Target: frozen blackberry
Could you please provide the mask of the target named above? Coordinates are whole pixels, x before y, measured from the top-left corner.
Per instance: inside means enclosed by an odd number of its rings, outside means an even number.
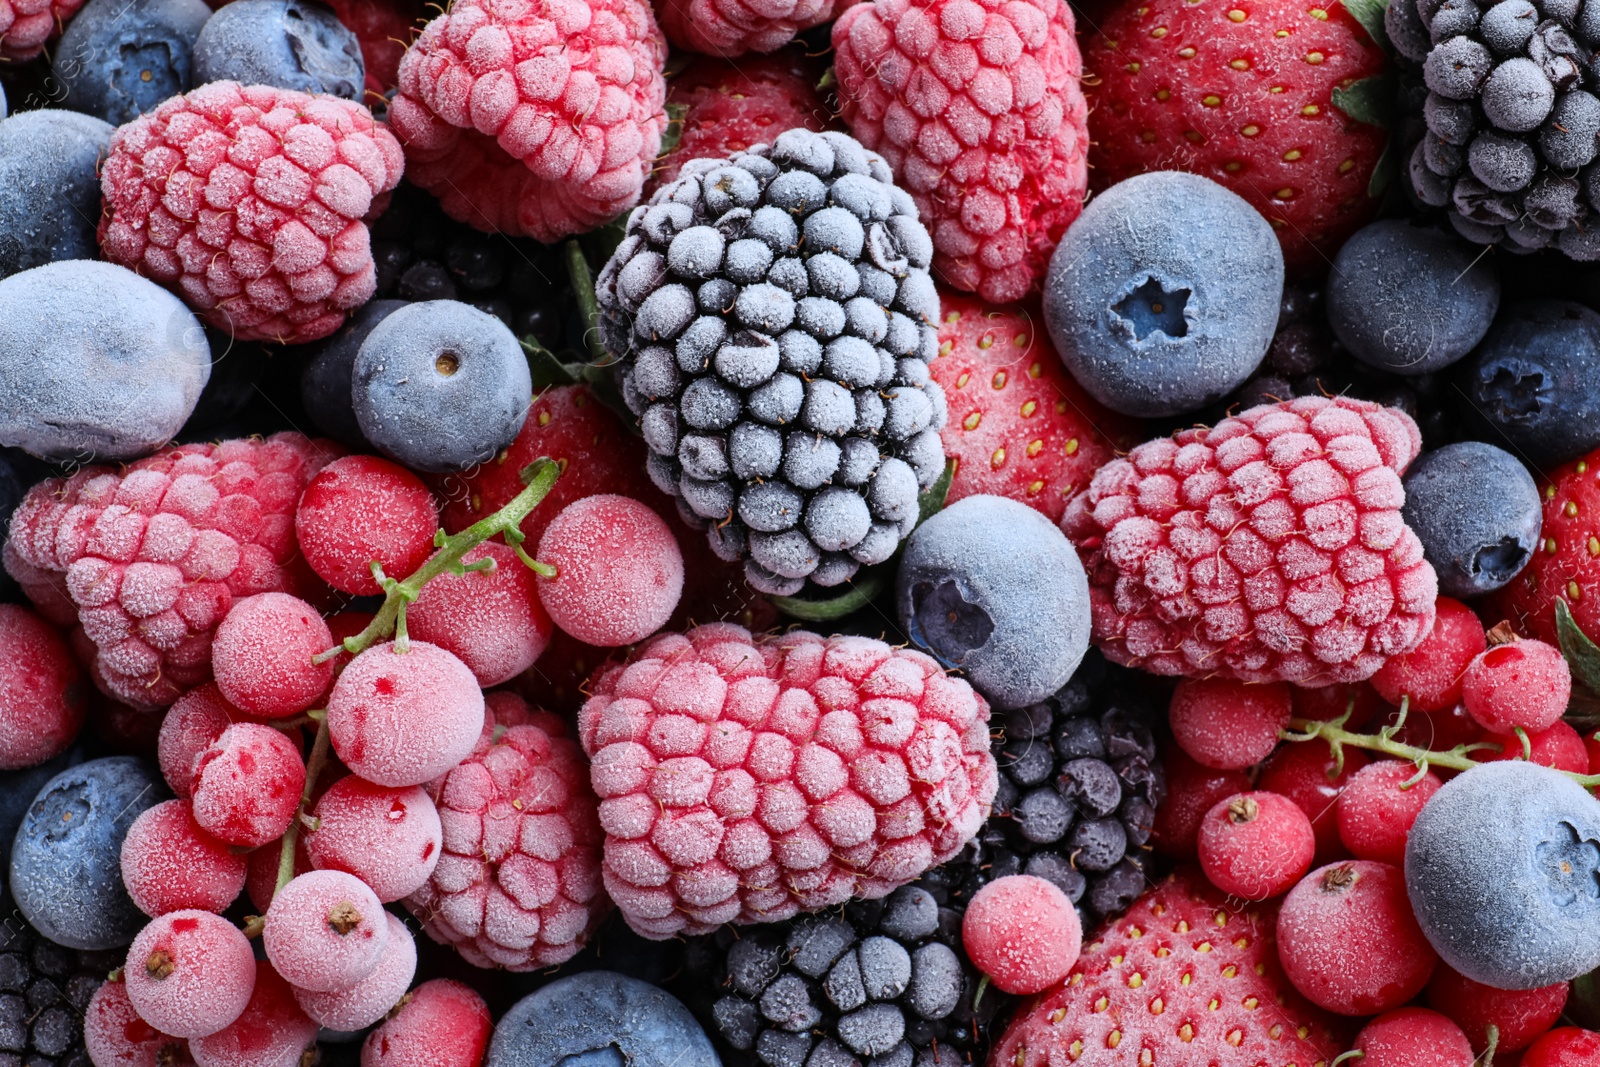
[[[119,966],[125,953],[116,950],[95,952],[71,950],[46,939],[22,919],[18,912],[0,923],[0,1067],[91,1067],[83,1041],[82,1017],[90,999],[112,969]]]
[[[1413,192],[1422,203],[1445,210],[1455,230],[1478,244],[1499,244],[1516,253],[1554,247],[1575,260],[1600,260],[1600,230],[1588,217],[1600,207],[1600,63],[1600,0],[1502,0],[1478,4],[1470,0],[1394,0],[1387,15],[1391,39],[1403,56],[1420,64],[1428,92],[1421,111],[1427,130],[1410,154],[1408,169]]]
[[[707,1015],[707,1030],[720,1042],[727,1067],[954,1067],[982,1061],[988,1026],[1009,999],[993,987],[979,991],[981,976],[965,957],[961,945],[961,910],[939,904],[931,891],[911,884],[879,900],[854,901],[841,910],[784,923],[741,928],[725,927],[692,945],[686,982],[709,978],[713,992],[693,1004]],[[709,961],[708,974],[696,969],[695,955]]]
[[[628,218],[626,236],[600,275],[597,287],[605,346],[620,359],[623,397],[641,421],[653,480],[677,499],[686,520],[708,530],[712,547],[724,560],[744,559],[749,584],[768,594],[793,595],[806,583],[839,586],[862,566],[885,562],[917,523],[919,495],[942,473],[945,396],[926,368],[937,347],[938,297],[928,271],[933,245],[909,195],[893,185],[888,164],[847,135],[794,129],[728,160],[694,159]]]
[[[972,841],[953,861],[929,873],[920,884],[962,906],[982,885],[1008,874],[1032,874],[1056,883],[1077,906],[1086,931],[1123,912],[1145,889],[1148,846],[1155,810],[1165,798],[1165,777],[1152,728],[1163,706],[1142,674],[1110,664],[1092,648],[1070,682],[1044,702],[997,714],[993,749],[999,771],[999,787],[990,818]]]

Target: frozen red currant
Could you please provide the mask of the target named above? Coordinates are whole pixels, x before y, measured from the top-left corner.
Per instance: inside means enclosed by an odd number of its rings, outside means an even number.
[[[295,715],[313,705],[332,682],[332,664],[315,662],[313,658],[334,645],[332,633],[317,611],[303,600],[285,593],[269,592],[238,600],[215,631],[212,647],[212,669],[217,686],[226,699],[245,713],[272,719]]]
[[[418,477],[397,464],[371,455],[341,457],[326,466],[307,484],[296,510],[295,531],[302,553],[316,574],[336,589],[350,594],[370,595],[382,592],[370,568],[377,561],[389,578],[404,579],[421,566],[433,552],[433,537],[440,524],[437,506],[430,492]]]
[[[440,816],[430,796],[419,786],[395,788],[379,786],[352,775],[334,784],[317,801],[312,811],[315,829],[304,836],[309,857],[316,868],[346,871],[363,880],[383,902],[405,898],[425,884],[439,861],[442,836]]]
[[[330,694],[327,719],[334,751],[355,774],[377,784],[399,787],[428,783],[461,762],[472,751],[485,724],[484,700],[473,673],[459,658],[439,647],[413,640],[406,652],[399,652],[393,642],[380,643],[362,652],[343,671]]]
[[[1571,671],[1559,649],[1542,641],[1513,639],[1489,648],[1475,657],[1467,667],[1462,682],[1462,699],[1474,720],[1492,733],[1509,734],[1519,728],[1530,734],[1550,728],[1565,713],[1572,689]]]
[[[682,592],[684,580],[683,556],[671,529],[651,508],[637,500],[623,496],[604,494],[584,498],[568,506],[549,523],[540,541],[538,558],[558,571],[553,578],[540,578],[538,592],[555,625],[583,642],[599,646],[620,646],[637,642],[658,630],[670,617]]]
[[[37,614],[14,604],[0,604],[0,770],[30,767],[49,760],[67,749],[83,724],[89,690],[86,676],[60,634]]]
[[[1169,713],[1174,739],[1185,752],[1202,765],[1217,769],[1244,769],[1266,758],[1278,744],[1280,730],[1287,726],[1292,713],[1290,687],[1283,683],[1259,684],[1220,679],[1184,679],[1173,692]]]
[[[467,565],[489,564],[487,569],[469,569],[464,575],[442,574],[429,581],[406,614],[411,638],[435,644],[459,657],[473,672],[482,688],[502,684],[522,673],[535,662],[551,640],[552,622],[540,599],[533,571],[522,563],[510,547],[488,541],[467,553],[461,561]]]
[[[1009,875],[985,884],[972,896],[962,922],[962,941],[972,962],[1001,989],[1009,993],[1028,994],[1040,992],[1064,978],[1078,960],[1082,941],[1082,924],[1070,898],[1052,882],[1030,875]]]
[[[1484,627],[1472,609],[1459,601],[1440,596],[1436,602],[1436,616],[1432,629],[1419,645],[1410,652],[1390,658],[1371,680],[1371,684],[1386,701],[1398,705],[1403,697],[1408,698],[1411,709],[1433,712],[1448,708],[1460,701],[1462,677],[1468,665],[1487,645]]]
[[[1430,771],[1421,771],[1408,761],[1382,760],[1360,769],[1352,776],[1337,800],[1337,817],[1340,839],[1353,855],[1403,868],[1406,842],[1410,829],[1426,803],[1442,786],[1440,779]]]
[[[269,726],[245,722],[228,726],[215,743],[196,758],[193,794],[194,817],[202,828],[228,844],[249,848],[259,847],[282,836],[294,815],[305,785],[305,767],[297,748],[281,731]]]
[[[494,1026],[486,1004],[476,992],[459,982],[440,978],[422,983],[394,1015],[368,1035],[361,1051],[361,1067],[479,1067]]]
[[[1470,1044],[1459,1026],[1440,1013],[1417,1007],[1408,1007],[1382,1014],[1368,1023],[1357,1036],[1354,1047],[1362,1056],[1359,1061],[1362,1067],[1473,1067],[1474,1057]]]
[[[370,888],[357,877],[340,871],[313,871],[295,878],[277,892],[266,914],[263,941],[268,959],[282,976],[297,987],[322,992],[347,988],[367,977],[378,967],[390,932],[384,909]]]
[[[239,1017],[248,1003],[255,984],[256,968],[250,943],[240,929],[211,912],[188,910],[169,913],[151,921],[133,940],[123,972],[129,998],[140,1018],[162,1032],[191,1039],[218,1032]]]
[[[346,988],[324,992],[296,989],[293,996],[301,1008],[320,1025],[342,1032],[360,1031],[380,1020],[401,1001],[415,974],[417,963],[417,950],[413,935],[396,915],[384,913],[389,932],[383,953],[376,968],[363,979]]]
[[[1180,858],[1195,858],[1200,824],[1205,815],[1217,802],[1250,789],[1250,778],[1241,770],[1214,770],[1196,762],[1175,746],[1169,746],[1164,762],[1168,797],[1157,809],[1152,829],[1152,842],[1164,853]]]
[[[298,1006],[289,983],[279,976],[268,961],[260,960],[256,962],[256,981],[249,1003],[235,1021],[218,1032],[192,1040],[189,1047],[198,1067],[299,1067],[307,1062],[306,1052],[314,1051],[318,1025]]]
[[[141,813],[126,833],[121,852],[121,867],[124,886],[135,905],[152,917],[175,911],[193,909],[221,913],[235,900],[245,885],[246,858],[204,831],[195,820],[188,800],[176,799],[157,804]]]
[[[1226,893],[1247,900],[1264,900],[1287,892],[1309,871],[1315,852],[1315,836],[1309,819],[1292,800],[1270,792],[1246,792],[1220,801],[1206,813],[1198,832],[1198,855],[1202,867],[1211,883]]]
[[[1489,1045],[1489,1027],[1495,1027],[1497,1054],[1511,1053],[1527,1047],[1556,1024],[1566,1006],[1569,990],[1565,982],[1529,990],[1501,990],[1473,981],[1441,963],[1427,987],[1427,1002],[1431,1008],[1448,1016],[1464,1031],[1474,1050],[1482,1053]]]

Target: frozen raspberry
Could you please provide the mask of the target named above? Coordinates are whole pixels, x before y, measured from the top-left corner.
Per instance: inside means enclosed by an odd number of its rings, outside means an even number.
[[[143,811],[129,829],[120,850],[123,884],[136,906],[152,917],[180,910],[225,911],[244,888],[247,859],[201,829],[193,816],[188,800],[165,801]]]
[[[329,992],[317,992],[301,989],[294,990],[294,998],[303,1010],[320,1025],[342,1032],[360,1031],[378,1021],[401,1001],[416,972],[417,950],[412,934],[397,916],[385,912],[389,933],[384,951],[375,970],[352,986]]]
[[[1492,733],[1509,734],[1519,728],[1529,733],[1541,732],[1559,720],[1566,711],[1572,688],[1572,678],[1569,666],[1557,647],[1539,640],[1514,640],[1496,645],[1477,655],[1468,665],[1462,679],[1462,700],[1473,719]]]
[[[247,717],[224,698],[214,682],[209,682],[186,693],[175,702],[162,719],[158,743],[158,759],[163,776],[174,793],[181,798],[192,797],[197,758],[219,740],[224,731],[235,722],[249,721]]]
[[[1382,760],[1362,768],[1352,775],[1337,801],[1337,820],[1340,839],[1356,858],[1403,867],[1406,842],[1410,829],[1426,803],[1443,785],[1432,771],[1420,772],[1410,761]]]
[[[1521,1067],[1587,1067],[1600,1062],[1600,1033],[1568,1026],[1550,1031],[1538,1039],[1523,1056]]]
[[[327,465],[310,481],[300,499],[295,518],[296,533],[304,556],[315,572],[336,589],[355,595],[374,595],[382,592],[369,566],[376,560],[389,578],[404,579],[422,566],[434,551],[433,536],[439,525],[439,511],[430,491],[415,474],[390,461],[373,456],[359,455],[340,458]]]
[[[1315,836],[1308,817],[1292,800],[1270,792],[1248,792],[1220,801],[1206,814],[1200,826],[1197,845],[1200,863],[1208,879],[1224,893],[1247,900],[1265,900],[1287,892],[1309,871],[1315,854]]]
[[[1176,746],[1170,746],[1165,754],[1164,769],[1167,786],[1167,798],[1157,809],[1152,829],[1152,841],[1160,851],[1183,860],[1196,858],[1200,825],[1207,812],[1220,801],[1251,789],[1249,777],[1241,770],[1214,770],[1196,762]]]
[[[425,883],[439,861],[441,845],[441,818],[428,794],[421,787],[391,788],[375,785],[352,775],[334,784],[317,801],[312,810],[316,829],[304,836],[308,855],[315,868],[345,871],[363,880],[383,902],[396,901],[413,893]]]
[[[468,759],[428,788],[438,806],[445,851],[428,882],[405,902],[434,940],[455,946],[464,958],[478,966],[523,971],[552,966],[574,956],[610,909],[599,884],[601,835],[587,766],[577,745],[566,736],[559,717],[531,710],[512,694],[496,694],[492,707],[494,723],[487,725]]]
[[[87,681],[63,637],[35,613],[17,605],[0,604],[0,770],[12,770],[34,766],[58,755],[72,743],[83,723],[88,693]]]
[[[1279,955],[1285,971],[1295,988],[1317,1005],[1344,1015],[1371,1015],[1400,1007],[1424,989],[1439,959],[1413,917],[1402,870],[1383,863],[1355,860],[1336,863],[1312,872],[1287,895],[1279,913],[1277,928]]]
[[[1502,990],[1475,982],[1441,963],[1427,987],[1427,1004],[1433,1009],[1446,1015],[1464,1031],[1474,1050],[1481,1053],[1489,1046],[1487,1028],[1492,1025],[1498,1029],[1497,1053],[1501,1055],[1526,1048],[1557,1023],[1564,1009],[1570,991],[1565,982],[1530,990]]]
[[[683,556],[668,525],[646,505],[629,497],[596,494],[566,507],[547,527],[539,544],[538,559],[557,568],[556,576],[538,581],[540,599],[556,625],[582,641],[597,646],[623,646],[639,641],[658,630],[672,614],[682,592],[684,577]]]
[[[76,633],[80,633],[77,608],[67,587],[65,575],[56,569],[46,569],[29,564],[19,555],[13,542],[8,538],[0,555],[6,571],[20,586],[30,602],[46,620],[59,627],[74,628]]]
[[[298,1067],[310,1061],[304,1058],[308,1050],[314,1050],[318,1026],[298,1005],[290,985],[278,975],[268,961],[256,961],[256,982],[249,1001],[240,1017],[219,1032],[191,1040],[190,1049],[198,1067]]]
[[[853,137],[888,160],[898,184],[910,193],[935,243],[934,268],[947,283],[997,304],[1018,300],[1039,287],[1052,251],[1082,207],[1087,181],[1087,106],[1078,84],[1083,64],[1074,36],[1074,17],[1066,0],[1026,0],[1020,3],[966,0],[876,0],[846,9],[833,26],[834,65],[845,121]]]
[[[196,822],[213,836],[226,843],[247,848],[256,848],[282,836],[293,818],[305,784],[306,768],[297,749],[281,730],[254,723],[239,723],[229,726],[215,743],[196,759],[192,808]]]
[[[483,696],[471,671],[459,659],[439,647],[413,640],[404,654],[396,651],[392,641],[375,645],[362,652],[343,671],[330,694],[327,720],[334,752],[358,776],[380,785],[399,787],[425,784],[459,764],[472,750],[485,724]]]
[[[215,682],[223,697],[245,713],[266,718],[281,718],[294,715],[312,706],[332,682],[332,665],[315,663],[313,658],[333,645],[332,633],[315,608],[300,599],[284,593],[263,593],[236,601],[215,632],[212,648],[212,665]]]
[[[1372,1020],[1358,1033],[1354,1048],[1361,1053],[1360,1062],[1364,1067],[1473,1067],[1474,1059],[1470,1044],[1461,1029],[1447,1017],[1424,1008],[1408,1007],[1389,1012]]]
[[[1404,496],[1399,476],[1420,450],[1420,434],[1409,415],[1351,398],[1314,396],[1260,406],[1206,427],[1147,442],[1101,468],[1088,489],[1072,500],[1061,525],[1078,546],[1089,572],[1095,640],[1111,660],[1157,673],[1289,682],[1311,687],[1370,678],[1388,657],[1414,649],[1432,625],[1437,579],[1400,512]]]
[[[96,678],[115,698],[144,709],[168,706],[184,691],[211,679],[211,636],[236,599],[271,590],[310,595],[315,578],[294,568],[298,554],[293,525],[294,508],[304,484],[339,451],[333,444],[286,432],[269,438],[185,445],[160,452],[121,469],[88,466],[65,479],[47,479],[32,488],[12,518],[5,560],[63,576],[85,632],[97,648]]]
[[[970,899],[962,921],[962,943],[973,963],[1001,989],[1008,993],[1029,994],[1041,992],[1063,979],[1079,958],[1083,934],[1081,921],[1071,900],[1054,883],[1032,875],[1009,875],[983,885]]]
[[[1185,679],[1174,690],[1168,715],[1174,738],[1186,753],[1206,767],[1229,770],[1244,769],[1269,756],[1279,742],[1279,731],[1287,726],[1292,713],[1290,687],[1282,683],[1259,685],[1223,679]]]
[[[452,980],[440,978],[423,983],[402,1003],[393,1016],[369,1034],[361,1050],[361,1067],[479,1067],[494,1027],[484,1000],[470,988]]]
[[[296,987],[324,992],[347,988],[374,972],[387,945],[389,930],[382,906],[370,888],[355,876],[339,871],[313,871],[296,877],[278,891],[265,915],[264,948],[276,971]]]
[[[761,0],[754,4],[741,0],[657,0],[656,13],[666,37],[674,47],[731,59],[751,52],[764,53],[775,52],[794,39],[800,31],[832,21],[838,12],[856,2],[852,0]],[[770,142],[771,137],[789,127],[781,127],[756,143]],[[720,157],[723,153],[713,153],[710,158]]]
[[[302,344],[333,334],[350,311],[373,297],[375,270],[365,221],[374,199],[397,185],[405,161],[396,138],[361,105],[339,98],[259,85],[214,82],[169,100],[115,132],[102,172],[103,212],[98,230],[105,258],[139,272],[175,291],[210,324],[240,339]]]
[[[1423,639],[1403,654],[1391,658],[1372,678],[1372,685],[1385,700],[1396,705],[1406,698],[1409,709],[1432,712],[1453,707],[1462,698],[1462,680],[1468,664],[1488,646],[1483,625],[1468,605],[1447,597],[1437,597],[1434,621]]]
[[[176,1067],[189,1062],[187,1041],[159,1032],[139,1017],[127,995],[127,986],[120,976],[102,983],[93,995],[84,1013],[83,1024],[84,1045],[94,1067]]]
[[[824,638],[802,631],[762,639],[735,625],[715,624],[657,637],[623,662],[600,672],[578,719],[606,834],[604,882],[632,928],[653,939],[706,932],[725,922],[770,922],[858,899],[879,898],[953,856],[982,825],[999,781],[988,736],[989,706],[971,687],[924,654],[857,637]]]
[[[218,1032],[239,1017],[250,1000],[255,980],[255,963],[250,943],[242,932],[222,917],[202,910],[176,911],[152,920],[132,941],[124,973],[128,997],[140,1018],[164,1033],[191,1039]]]
[[[58,35],[68,20],[72,18],[83,5],[84,0],[0,0],[0,57],[12,61],[29,60],[39,55],[47,43]]]
[[[457,656],[471,669],[479,685],[484,688],[505,683],[530,668],[549,645],[553,623],[540,600],[534,572],[523,564],[510,547],[496,542],[485,542],[466,554],[461,561],[468,566],[488,559],[492,564],[487,570],[470,570],[464,575],[442,574],[429,581],[407,611],[408,632],[413,639],[430,642]]]
[[[1588,751],[1581,735],[1565,721],[1558,721],[1547,729],[1530,735],[1527,756],[1534,763],[1577,774],[1588,773]],[[1487,762],[1525,758],[1520,738],[1486,733],[1475,740],[1501,745],[1501,751],[1481,750],[1473,753],[1473,758],[1481,762]]]
[[[610,221],[637,202],[666,124],[664,68],[667,47],[646,0],[565,0],[557,5],[520,0],[461,0],[430,22],[399,64],[399,93],[390,103],[388,115],[406,151],[408,181],[437,195],[449,216],[481,230],[551,242]]]

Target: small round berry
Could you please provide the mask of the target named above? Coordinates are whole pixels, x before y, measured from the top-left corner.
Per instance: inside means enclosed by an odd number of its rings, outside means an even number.
[[[140,1018],[128,997],[126,984],[120,975],[101,984],[95,991],[84,1013],[83,1034],[85,1048],[94,1067],[175,1067],[184,1061],[186,1048],[185,1040],[160,1032]]]
[[[1543,508],[1538,489],[1526,466],[1512,454],[1485,442],[1462,441],[1422,454],[1409,468],[1404,479],[1405,502],[1402,511],[1407,525],[1415,532],[1437,574],[1442,594],[1458,597],[1477,597],[1506,585],[1525,567],[1539,544]],[[1466,321],[1482,316],[1486,326],[1495,306],[1485,300]],[[1482,273],[1492,280],[1495,273],[1483,263]],[[1508,0],[1513,7],[1527,0]],[[1458,241],[1457,247],[1472,248]]]
[[[303,836],[311,862],[318,869],[342,870],[363,880],[383,902],[392,902],[408,896],[426,883],[439,861],[442,839],[440,816],[432,800],[420,786],[393,788],[378,786],[353,775],[336,782],[318,800],[313,809],[316,829]]]
[[[1361,1067],[1472,1067],[1474,1058],[1471,1046],[1461,1028],[1445,1016],[1425,1008],[1407,1007],[1383,1014],[1369,1022],[1358,1034],[1353,1048],[1362,1053]]]
[[[399,787],[425,784],[459,764],[472,750],[485,724],[483,695],[471,670],[456,656],[427,642],[411,641],[407,652],[397,652],[393,641],[375,645],[362,652],[343,671],[330,694],[327,719],[334,751],[354,773],[376,784]]]
[[[194,819],[189,801],[175,798],[145,810],[134,822],[122,844],[121,865],[124,885],[135,905],[152,917],[180,910],[200,910],[221,913],[236,899],[244,886],[247,866],[245,857],[204,831]]]
[[[1372,685],[1386,701],[1398,705],[1403,697],[1409,698],[1409,709],[1434,712],[1448,708],[1460,701],[1462,675],[1473,658],[1486,649],[1487,641],[1482,624],[1471,609],[1459,601],[1441,595],[1436,602],[1436,615],[1432,629],[1419,645],[1410,652],[1390,658],[1371,679]]]
[[[436,978],[421,984],[395,1014],[369,1034],[361,1050],[361,1067],[477,1067],[481,1064],[494,1026],[484,999],[467,986],[448,979]]]
[[[236,722],[245,721],[247,717],[224,698],[215,683],[208,682],[186,693],[173,704],[162,720],[158,741],[158,761],[165,781],[179,798],[192,797],[196,774],[196,763],[201,754],[214,745],[228,727]]]
[[[1488,1047],[1488,1026],[1494,1026],[1498,1031],[1497,1054],[1504,1054],[1526,1048],[1555,1025],[1560,1018],[1569,997],[1569,986],[1565,981],[1527,990],[1505,990],[1478,983],[1441,963],[1427,987],[1427,1004],[1453,1020],[1465,1033],[1474,1050],[1480,1053]]]
[[[1279,731],[1286,727],[1293,712],[1289,685],[1283,683],[1253,684],[1221,679],[1184,679],[1174,690],[1170,706],[1170,723],[1176,743],[1196,761],[1210,768],[1230,770],[1246,768],[1268,757],[1279,742]]]
[[[1402,871],[1387,864],[1356,860],[1333,864],[1311,872],[1285,898],[1277,920],[1278,951],[1286,974],[1296,989],[1319,1006],[1344,1015],[1370,1015],[1399,1008],[1423,989],[1439,960],[1413,917]]]
[[[313,871],[295,878],[279,890],[267,912],[263,940],[265,952],[278,972],[296,987],[323,992],[347,988],[374,972],[381,959],[390,933],[381,904],[368,886],[356,877],[341,871]]]
[[[88,691],[85,677],[62,636],[35,613],[17,605],[0,604],[0,770],[13,770],[38,765],[65,751],[77,735],[83,723]]]
[[[242,931],[221,917],[206,911],[189,910],[170,913],[153,920],[132,940],[124,973],[128,996],[139,1017],[162,1032],[190,1039],[214,1033],[231,1024],[245,1009],[255,985],[256,967],[250,943]]]
[[[1070,899],[1054,883],[1032,875],[1008,875],[983,885],[971,898],[962,923],[962,942],[972,962],[1003,991],[1016,994],[1039,993],[1063,979],[1079,958],[1083,933],[1080,919]]]
[[[416,475],[395,463],[373,456],[356,455],[338,458],[318,472],[302,493],[295,517],[295,533],[303,555],[317,575],[337,590],[356,595],[374,595],[382,592],[371,570],[371,562],[379,562],[388,578],[404,579],[423,565],[434,550],[433,537],[439,526],[438,508],[431,493]]]
[[[683,588],[684,573],[681,549],[667,524],[645,504],[628,497],[604,494],[584,498],[568,506],[548,524],[539,544],[538,559],[557,568],[557,576],[539,581],[539,595],[554,624],[585,643],[606,647],[628,645],[654,633],[667,621],[677,604]]]
[[[333,645],[332,633],[317,611],[303,600],[282,592],[268,592],[238,600],[217,628],[212,642],[212,667],[216,683],[223,696],[244,713],[267,718],[281,718],[295,715],[312,706],[332,682],[332,664],[314,662],[314,657]]]
[[[1526,759],[1539,765],[1577,774],[1587,773],[1588,754],[1582,738],[1566,721],[1558,721],[1545,730],[1530,735]],[[1520,738],[1488,733],[1484,733],[1477,740],[1501,745],[1501,751],[1479,750],[1472,755],[1480,762],[1524,759],[1524,752]]]
[[[1406,843],[1411,827],[1427,802],[1443,785],[1432,771],[1419,772],[1415,765],[1402,760],[1380,760],[1356,771],[1338,798],[1336,815],[1340,840],[1356,858],[1403,867]]]
[[[1211,883],[1226,893],[1249,900],[1265,900],[1287,892],[1309,871],[1315,852],[1315,835],[1308,817],[1291,799],[1269,792],[1243,793],[1220,801],[1207,812],[1200,826],[1197,845],[1200,863]]]
[[[462,563],[469,565],[487,560],[492,564],[487,570],[470,570],[460,577],[446,572],[429,581],[407,611],[408,632],[413,639],[430,642],[456,655],[472,670],[481,688],[505,683],[531,667],[548,645],[552,634],[552,622],[541,602],[534,572],[524,565],[509,546],[487,541],[463,556]]]
[[[362,1030],[379,1021],[401,1000],[415,975],[417,964],[417,949],[411,933],[397,916],[385,912],[389,932],[386,945],[377,967],[371,974],[346,988],[324,993],[297,988],[293,994],[301,1009],[319,1024],[333,1030],[347,1032]]]
[[[1521,1067],[1591,1067],[1600,1062],[1600,1033],[1575,1027],[1562,1027],[1548,1032],[1532,1044],[1522,1058]]]
[[[267,960],[257,960],[254,990],[242,1014],[230,1025],[217,1032],[191,1041],[190,1050],[197,1067],[298,1067],[307,1061],[304,1057],[308,1050],[314,1050],[318,1026],[297,1004],[293,990]]]
[[[1152,840],[1163,853],[1179,858],[1193,859],[1196,855],[1200,825],[1206,814],[1217,802],[1250,789],[1249,777],[1241,770],[1220,771],[1207,768],[1193,760],[1179,748],[1171,746],[1165,756],[1164,767],[1167,786],[1166,800],[1157,809],[1152,829]]]
[[[283,732],[268,726],[249,722],[230,725],[215,743],[196,759],[193,798],[194,818],[203,829],[225,843],[253,849],[281,837],[294,817],[305,782],[305,766],[295,746]]]
[[[1336,684],[1314,688],[1292,687],[1292,703],[1295,717],[1318,721],[1332,721],[1348,714],[1347,729],[1357,729],[1369,722],[1385,703],[1367,680],[1362,682]]]
[[[1572,687],[1571,671],[1559,648],[1540,640],[1513,640],[1492,647],[1476,656],[1469,664],[1462,679],[1462,699],[1474,720],[1492,733],[1511,734],[1519,728],[1530,734],[1543,731],[1559,720],[1566,710]]]

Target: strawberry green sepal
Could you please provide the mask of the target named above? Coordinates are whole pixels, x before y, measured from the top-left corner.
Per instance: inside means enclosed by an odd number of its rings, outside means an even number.
[[[1387,51],[1392,51],[1385,27],[1385,16],[1389,0],[1343,0],[1343,7],[1367,32],[1374,42]]]

